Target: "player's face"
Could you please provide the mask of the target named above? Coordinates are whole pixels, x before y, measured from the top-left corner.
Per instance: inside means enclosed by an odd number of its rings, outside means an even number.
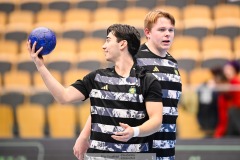
[[[157,21],[153,26],[151,30],[145,29],[145,35],[147,36],[148,42],[152,46],[156,49],[160,51],[160,52],[164,52],[168,50],[170,47],[173,41],[174,35],[174,26],[172,25],[170,20],[164,17],[159,17]]]
[[[228,64],[223,67],[223,71],[227,79],[230,80],[235,77],[237,73],[236,73],[234,69],[231,65]]]
[[[108,35],[104,44],[102,47],[104,51],[106,60],[108,61],[115,62],[119,56],[120,55],[120,51],[119,44],[117,41],[117,38],[110,32]]]

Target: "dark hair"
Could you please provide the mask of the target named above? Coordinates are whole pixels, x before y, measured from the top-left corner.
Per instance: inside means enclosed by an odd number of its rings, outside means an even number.
[[[117,42],[120,42],[122,40],[126,40],[128,44],[128,50],[129,52],[132,56],[133,57],[136,55],[139,49],[140,45],[140,34],[136,28],[132,26],[124,24],[114,24],[110,26],[109,27],[107,30],[107,36],[110,32],[117,38]]]
[[[223,72],[223,68],[221,67],[217,67],[210,69],[210,70],[212,74],[215,78],[216,79],[217,79],[222,82],[226,82],[227,80],[227,79]]]
[[[228,62],[227,63],[227,64],[232,66],[237,74],[238,73],[240,72],[240,65],[238,61],[237,60],[233,60]]]

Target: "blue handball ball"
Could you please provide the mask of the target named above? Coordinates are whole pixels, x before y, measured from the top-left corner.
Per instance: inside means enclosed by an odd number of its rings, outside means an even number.
[[[44,27],[37,27],[39,28],[35,28],[30,34],[28,38],[31,42],[31,49],[35,41],[37,41],[36,48],[35,46],[35,51],[36,51],[42,47],[43,47],[42,51],[38,54],[42,55],[46,55],[52,52],[54,49],[56,45],[56,36],[54,32],[48,28]]]

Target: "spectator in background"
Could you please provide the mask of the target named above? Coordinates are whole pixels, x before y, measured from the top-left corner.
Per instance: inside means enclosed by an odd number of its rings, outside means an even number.
[[[237,112],[240,108],[240,91],[238,86],[240,85],[240,79],[238,75],[238,74],[240,70],[240,66],[238,62],[236,61],[229,61],[228,63],[224,65],[223,69],[223,73],[227,80],[226,87],[222,88],[223,92],[218,96],[218,122],[214,135],[215,138],[219,138],[223,137],[227,135],[233,135],[237,134],[240,135],[240,128],[239,124],[235,124],[236,122],[235,123],[236,120],[240,121],[240,114],[237,114]],[[238,127],[238,133],[236,130],[235,132],[237,125]],[[236,112],[236,113],[232,113],[232,112]]]
[[[205,133],[207,137],[212,137],[219,121],[218,104],[218,98],[224,96],[222,92],[218,90],[217,89],[218,86],[223,84],[226,83],[226,78],[223,73],[222,67],[217,67],[210,70],[213,78],[209,80],[200,86],[198,90],[198,96],[199,100],[198,101],[198,110],[197,115],[199,123],[201,128]]]
[[[240,65],[238,61],[230,61],[224,66],[223,71],[228,81],[230,86],[229,85],[230,90],[228,93],[228,97],[229,103],[228,101],[229,106],[227,114],[228,114],[228,123],[227,130],[226,134],[229,136],[240,136],[240,88],[240,76],[239,78]]]

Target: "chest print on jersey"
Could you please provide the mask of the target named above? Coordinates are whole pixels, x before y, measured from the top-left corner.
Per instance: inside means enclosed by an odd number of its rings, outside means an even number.
[[[175,69],[174,68],[174,73],[177,75],[179,75],[178,71]]]
[[[135,86],[131,86],[129,89],[128,93],[133,94],[137,93],[136,92],[136,87]]]

